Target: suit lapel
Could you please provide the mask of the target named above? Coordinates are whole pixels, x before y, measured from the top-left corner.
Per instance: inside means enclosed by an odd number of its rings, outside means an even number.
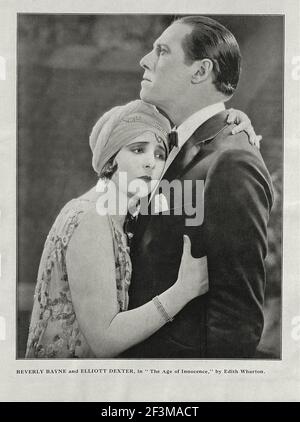
[[[202,148],[206,143],[214,139],[220,131],[222,131],[227,125],[226,121],[227,117],[227,111],[224,111],[215,115],[208,120],[196,130],[192,136],[187,140],[173,161],[168,168],[166,172],[163,177],[163,180],[167,180],[170,182],[176,178],[183,174],[183,172],[189,168],[191,164],[197,155],[197,162]]]

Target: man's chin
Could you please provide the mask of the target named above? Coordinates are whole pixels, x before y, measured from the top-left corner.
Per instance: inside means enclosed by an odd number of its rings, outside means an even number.
[[[140,99],[144,101],[145,102],[152,104],[156,105],[154,100],[150,94],[151,93],[144,91],[146,90],[142,88],[140,92]]]

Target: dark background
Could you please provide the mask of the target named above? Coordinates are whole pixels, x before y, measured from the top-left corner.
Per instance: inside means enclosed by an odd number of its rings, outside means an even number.
[[[113,106],[122,104],[139,97],[141,76],[143,72],[139,65],[140,58],[151,49],[152,43],[172,20],[174,15],[46,15],[18,14],[18,221],[18,334],[17,357],[24,358],[30,314],[39,261],[46,236],[55,218],[64,204],[73,197],[77,197],[96,183],[96,177],[92,169],[88,139],[92,126],[102,113]],[[283,111],[284,20],[282,16],[268,16],[214,15],[213,17],[232,31],[240,44],[243,60],[242,74],[238,90],[228,105],[245,111],[251,119],[257,133],[264,135],[261,150],[274,184],[275,192],[275,202],[270,222],[264,333],[256,356],[262,358],[279,358],[281,354],[281,241],[282,217]]]

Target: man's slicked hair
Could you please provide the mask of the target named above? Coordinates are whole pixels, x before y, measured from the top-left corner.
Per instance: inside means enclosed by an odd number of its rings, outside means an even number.
[[[197,60],[201,60],[207,58],[211,60],[213,64],[213,72],[215,77],[214,82],[217,90],[230,97],[235,91],[237,87],[239,79],[241,67],[241,55],[238,43],[232,33],[222,25],[216,21],[210,18],[202,16],[188,16],[176,20],[175,23],[180,23],[189,25],[193,28],[192,32],[185,37],[182,44],[185,55],[185,59],[187,63],[191,63]]]

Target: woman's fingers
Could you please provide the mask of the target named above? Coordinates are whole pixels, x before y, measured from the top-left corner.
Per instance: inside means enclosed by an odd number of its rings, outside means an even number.
[[[191,241],[189,237],[190,236],[184,235],[184,242],[183,253],[184,261],[188,268],[190,270],[200,274],[202,279],[208,277],[207,262],[207,257],[205,256],[198,258],[193,257],[191,251]]]
[[[256,135],[256,134],[253,127],[251,123],[251,121],[245,113],[239,110],[237,110],[230,108],[232,109],[228,109],[228,113],[227,122],[229,124],[235,123],[236,125],[232,130],[231,134],[236,134],[240,132],[244,131],[248,134],[250,144],[255,146],[260,149],[260,141],[262,140],[262,136],[260,135]]]
[[[206,256],[199,258],[193,258],[191,251],[191,241],[188,235],[183,235],[183,252],[181,260],[181,263],[178,274],[178,282],[182,284],[184,288],[191,292],[191,297],[195,297],[207,293],[209,289],[208,278],[207,258]]]
[[[252,126],[251,127],[251,123],[250,119],[247,118],[247,120],[243,120],[232,129],[232,134],[234,134],[238,133],[242,131],[246,131],[248,134],[249,136],[249,131],[251,131],[251,129],[254,133],[254,130]]]
[[[256,135],[256,137],[254,141],[254,145],[259,149],[260,149],[260,143],[262,139],[262,136],[260,135]]]
[[[183,254],[186,255],[191,255],[191,242],[189,236],[185,235],[183,237]]]
[[[252,126],[247,125],[247,126],[240,124],[242,125],[237,126],[233,131],[235,132],[233,133],[237,133],[241,130],[236,130],[240,127],[238,126],[242,126],[242,130],[246,131],[247,134],[249,138],[249,141],[251,145],[255,145],[256,135],[256,134]]]
[[[239,110],[231,109],[229,109],[228,112],[227,123],[230,124],[235,123],[237,126],[232,130],[232,134],[238,133],[244,130],[248,130],[250,128],[254,129],[253,128],[251,124],[251,122],[248,116],[243,112]]]
[[[250,120],[248,118],[248,121],[245,120],[233,128],[231,133],[234,134],[244,131],[247,133],[249,140],[250,144],[255,146],[260,149],[260,141],[262,140],[262,136],[256,134]]]
[[[250,144],[255,146],[259,148],[260,146],[260,142],[262,138],[261,135],[256,135],[256,134],[253,127],[251,126],[246,128],[245,129],[245,130],[248,135]]]
[[[200,295],[202,295],[208,292],[209,290],[208,267],[207,269],[207,258],[205,255],[204,257],[198,258],[192,258],[196,261],[194,261],[195,267],[195,272],[199,273],[200,279]]]
[[[243,112],[239,110],[231,109],[228,110],[227,123],[229,124],[234,123],[238,125],[244,123],[246,123],[246,127],[249,125],[251,125],[251,122],[248,116]]]
[[[238,117],[237,111],[232,108],[231,108],[229,109],[228,110],[227,123],[230,124],[235,123]],[[240,121],[236,122],[239,123],[239,122]]]

